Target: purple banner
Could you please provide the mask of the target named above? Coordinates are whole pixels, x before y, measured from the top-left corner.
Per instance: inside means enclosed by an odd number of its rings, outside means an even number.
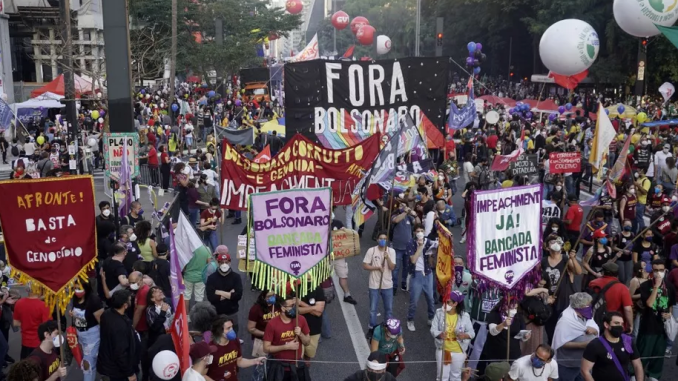
[[[298,277],[304,274],[328,255],[332,201],[331,188],[321,188],[317,189],[299,189],[274,192],[251,194],[252,228],[254,232],[254,236],[257,260],[282,271],[294,277]]]

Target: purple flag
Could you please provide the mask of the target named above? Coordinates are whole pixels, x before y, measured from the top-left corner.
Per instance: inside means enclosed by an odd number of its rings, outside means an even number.
[[[122,160],[121,164],[120,173],[119,185],[122,192],[124,196],[124,199],[119,208],[119,215],[121,218],[126,216],[131,206],[132,198],[132,188],[131,169],[129,165],[128,154],[127,149],[127,145],[125,144],[122,149]]]
[[[178,305],[180,296],[185,288],[178,256],[176,248],[173,225],[171,218],[170,220],[169,226],[170,246],[170,281],[172,293],[173,306],[176,311]]]

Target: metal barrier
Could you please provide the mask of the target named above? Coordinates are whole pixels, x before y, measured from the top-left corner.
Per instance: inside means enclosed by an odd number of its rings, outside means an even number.
[[[141,164],[140,167],[140,173],[136,180],[139,184],[157,187],[161,187],[163,178],[159,167],[155,168],[151,168],[148,164]]]

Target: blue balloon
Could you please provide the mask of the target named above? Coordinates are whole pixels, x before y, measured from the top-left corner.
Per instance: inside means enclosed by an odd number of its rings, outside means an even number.
[[[475,52],[476,48],[476,46],[475,42],[469,42],[467,45],[468,51],[471,53]]]
[[[209,98],[210,96],[210,98],[215,96],[216,92],[215,94],[215,91],[211,90],[213,91],[209,91],[207,94]]]
[[[559,106],[558,108],[558,112],[561,114],[563,114],[565,111],[565,107],[563,106]]]
[[[521,102],[517,102],[515,106],[515,107],[519,108],[524,104]]]
[[[527,112],[531,109],[530,108],[529,104],[523,104],[522,106],[522,110],[523,112]]]
[[[557,118],[557,114],[555,113],[551,113],[548,118],[549,120],[553,122]]]
[[[481,72],[481,68],[479,67],[475,67],[474,70],[474,74],[476,74],[476,75],[480,73]]]
[[[141,89],[141,94],[146,94],[146,90],[145,89]]]
[[[623,114],[625,110],[625,107],[624,106],[620,104],[617,109],[617,110],[619,114]]]
[[[607,109],[603,110],[605,111],[606,115],[609,115],[610,111]]]
[[[514,108],[510,108],[508,111],[509,114],[512,115],[515,113],[515,109]]]
[[[207,88],[208,86],[208,84],[206,83],[202,83],[201,87],[203,88]]]
[[[565,106],[566,110],[569,111],[572,109],[572,105],[571,103],[567,103]]]
[[[180,107],[176,104],[172,104],[171,109],[173,110],[171,111],[177,112],[179,108]]]
[[[476,50],[478,51],[482,51],[482,47],[483,47],[481,43],[476,43]]]
[[[531,119],[533,116],[532,112],[528,111],[525,115],[525,116],[527,119]]]

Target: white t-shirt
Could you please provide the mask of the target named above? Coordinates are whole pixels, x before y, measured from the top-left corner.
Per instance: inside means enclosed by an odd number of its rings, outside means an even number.
[[[205,381],[205,377],[196,371],[191,367],[187,369],[182,378],[182,381]]]
[[[216,182],[217,176],[216,172],[211,169],[207,169],[209,170],[203,170],[201,173],[206,175],[207,176],[207,180],[208,185],[216,186]]]
[[[190,138],[192,137],[192,133],[194,129],[193,125],[191,124],[186,124],[184,130],[185,128],[186,135],[184,135],[188,138]]]
[[[509,372],[509,376],[512,380],[519,381],[548,381],[549,378],[554,379],[558,379],[558,366],[555,360],[551,360],[551,362],[545,364],[543,368],[539,369],[533,368],[531,364],[531,355],[527,355],[516,360],[512,365]]]
[[[464,162],[463,165],[463,174],[465,182],[470,182],[471,180],[470,174],[474,171],[474,167],[472,163],[470,162]]]
[[[363,263],[378,267],[383,265],[383,278],[382,276],[382,272],[376,270],[370,271],[369,280],[368,285],[369,289],[373,289],[378,290],[381,282],[381,289],[393,289],[392,272],[388,266],[388,262],[384,260],[384,252],[377,246],[369,248],[364,259]],[[391,262],[396,263],[396,259],[395,250],[389,247],[386,252],[387,252]]]
[[[34,143],[33,142],[29,142],[24,145],[24,149],[27,156],[29,156],[34,155],[36,148]]]

